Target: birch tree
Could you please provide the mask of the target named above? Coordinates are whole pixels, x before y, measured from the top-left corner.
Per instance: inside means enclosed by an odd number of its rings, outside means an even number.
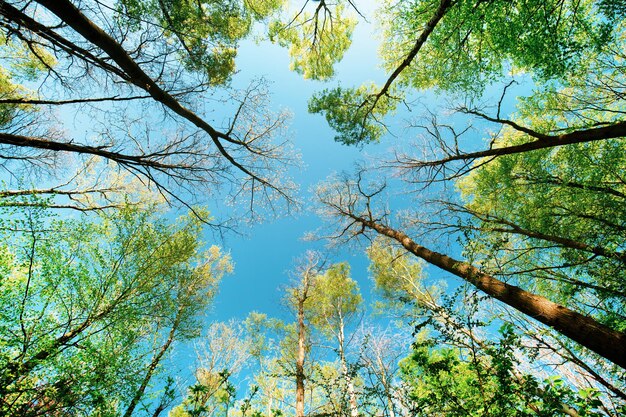
[[[318,276],[315,283],[313,299],[310,308],[312,324],[327,338],[334,339],[343,377],[345,381],[350,413],[352,417],[359,417],[358,400],[354,380],[355,373],[350,367],[347,356],[347,349],[351,338],[347,332],[347,326],[358,317],[363,301],[356,282],[349,277],[350,270],[348,264],[342,263],[333,265],[323,274]]]

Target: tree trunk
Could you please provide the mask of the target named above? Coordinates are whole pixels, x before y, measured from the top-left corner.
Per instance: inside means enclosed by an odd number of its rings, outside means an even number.
[[[382,359],[379,352],[376,356],[377,363],[381,377],[381,381],[384,391],[387,402],[387,408],[389,417],[395,417],[394,405],[390,387],[390,381],[388,381],[386,373],[387,372]]]
[[[125,412],[123,417],[131,417],[136,407],[143,396],[148,385],[158,365],[174,340],[175,334],[180,324],[184,310],[181,306],[178,311],[175,318],[166,341],[158,352],[153,358],[149,366],[148,366],[146,374],[140,386],[137,390]]]
[[[350,214],[349,216],[362,225],[399,242],[404,248],[418,257],[467,281],[488,295],[501,301],[519,311],[550,327],[617,365],[626,369],[626,334],[613,330],[592,318],[581,314],[553,302],[541,296],[531,293],[520,288],[503,282],[494,277],[483,272],[469,263],[456,260],[443,254],[432,251],[418,244],[409,238],[406,234],[376,222]]]
[[[297,336],[298,342],[296,360],[296,394],[295,417],[304,417],[305,387],[305,374],[304,367],[306,358],[307,326],[305,320],[305,304],[310,296],[309,291],[311,288],[316,272],[317,261],[313,258],[309,258],[301,273],[301,280],[297,287],[293,288],[292,298],[292,302],[296,309],[297,323]]]
[[[350,407],[350,413],[351,417],[358,417],[359,413],[357,403],[356,394],[353,382],[348,368],[347,363],[345,356],[344,345],[345,344],[344,329],[343,319],[341,319],[341,322],[338,335],[339,353],[339,357],[341,365],[343,375],[346,382],[348,396]]]
[[[298,309],[297,313],[298,317],[298,347],[296,365],[296,417],[304,417],[304,372],[305,350],[305,336],[304,307],[304,303],[305,299],[298,299]]]

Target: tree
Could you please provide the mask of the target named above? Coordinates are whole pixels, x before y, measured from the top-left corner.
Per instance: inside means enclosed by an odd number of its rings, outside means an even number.
[[[263,416],[294,415],[359,415],[355,380],[359,369],[348,362],[348,347],[353,336],[347,336],[347,327],[359,311],[362,301],[356,282],[349,277],[349,268],[347,264],[335,264],[326,269],[324,260],[318,252],[307,252],[297,265],[294,272],[295,279],[287,289],[284,300],[294,316],[292,323],[270,318],[263,314],[252,313],[246,321],[246,335],[241,338],[250,348],[258,362],[247,396],[237,402],[241,415]],[[320,343],[320,335],[337,343],[330,347],[336,353],[338,361],[328,354],[327,347]],[[185,407],[188,413],[192,411],[195,397],[191,391]],[[211,410],[204,408],[200,415],[212,415]],[[181,407],[177,413],[184,415]]]
[[[210,302],[222,275],[232,269],[229,259],[215,246],[203,251],[197,237],[200,225],[195,217],[183,218],[173,226],[155,218],[153,209],[143,211],[133,207],[96,219],[56,220],[40,208],[27,209],[22,216],[7,217],[3,220],[2,261],[2,304],[13,308],[3,310],[0,317],[2,337],[0,406],[3,414],[36,415],[55,413],[68,413],[80,415],[132,415],[141,403],[155,394],[154,387],[164,384],[166,390],[156,409],[163,410],[172,395],[171,382],[155,382],[164,358],[174,341],[196,337],[199,325],[198,316]]]
[[[237,43],[250,33],[253,22],[265,19],[280,7],[281,2],[175,2],[159,0],[140,2],[120,0],[111,6],[102,6],[95,2],[76,5],[68,1],[48,1],[21,3],[0,2],[0,12],[4,38],[29,53],[39,72],[37,93],[28,92],[10,77],[3,78],[12,86],[5,88],[1,105],[11,117],[6,118],[0,137],[3,159],[10,171],[19,176],[17,164],[35,167],[55,166],[48,157],[61,153],[112,163],[112,169],[127,171],[169,199],[189,204],[180,197],[182,192],[200,196],[193,188],[198,186],[215,191],[230,184],[233,197],[237,199],[249,192],[257,199],[272,201],[276,195],[291,200],[289,183],[279,184],[281,166],[291,164],[286,141],[273,139],[282,135],[286,114],[274,116],[264,109],[268,96],[262,81],[257,81],[245,91],[235,92],[224,89],[233,72]],[[50,110],[59,106],[77,106],[78,112],[94,117],[93,129],[85,138],[75,137],[57,128],[55,121],[45,122]],[[219,89],[226,92],[224,100],[232,107],[233,115],[223,126],[211,122],[204,112],[202,100]],[[169,131],[155,132],[156,114],[177,125]],[[128,106],[142,103],[144,112]],[[111,169],[106,164],[98,162],[99,169]]]
[[[244,324],[231,321],[227,323],[212,323],[196,347],[197,362],[195,372],[196,382],[187,388],[187,393],[181,404],[173,408],[170,415],[184,417],[199,416],[228,415],[236,399],[236,387],[231,381],[231,377],[236,377],[248,364],[251,358],[251,341],[246,333]]]
[[[623,330],[618,317],[623,315],[623,266],[626,259],[624,252],[623,195],[625,190],[621,173],[626,165],[626,156],[619,141],[604,141],[503,157],[473,171],[458,183],[465,203],[461,205],[449,205],[449,211],[467,215],[469,219],[462,224],[484,247],[474,249],[469,241],[466,251],[489,268],[484,256],[500,260],[497,273],[510,275],[523,282],[532,282],[541,293],[548,293],[541,280],[559,281],[559,287],[549,290],[565,302],[585,311],[584,300],[594,298],[605,321]],[[502,139],[514,140],[515,134],[509,131]],[[498,198],[493,197],[497,188]]]
[[[318,254],[311,252],[306,255],[306,259],[298,268],[299,281],[287,290],[287,301],[289,305],[294,311],[296,316],[297,348],[295,374],[296,385],[295,406],[295,417],[304,417],[305,413],[305,363],[307,354],[307,350],[310,350],[309,333],[306,316],[311,314],[309,311],[311,303],[316,303],[315,299],[311,300],[312,294],[317,283],[317,276],[323,264]]]
[[[298,5],[299,9],[295,13],[287,11],[284,15],[272,21],[269,28],[269,39],[284,47],[289,47],[289,53],[291,57],[291,68],[305,78],[323,80],[331,78],[334,74],[334,65],[342,59],[344,54],[351,44],[352,33],[357,21],[350,13],[350,9],[361,14],[352,0],[326,1],[319,1],[311,13],[309,5],[310,1],[306,0],[302,6]]]
[[[376,238],[368,250],[371,263],[370,267],[377,291],[384,299],[384,311],[401,311],[415,329],[413,333],[419,333],[418,342],[413,346],[420,346],[425,362],[411,365],[420,368],[440,353],[440,349],[445,346],[459,366],[479,367],[486,376],[493,372],[490,361],[478,363],[475,358],[490,357],[492,362],[504,360],[509,362],[501,376],[509,380],[508,384],[525,393],[525,404],[533,413],[540,414],[546,406],[559,408],[566,414],[575,417],[585,412],[584,408],[599,402],[607,415],[619,413],[620,401],[614,401],[614,396],[624,399],[622,391],[598,374],[568,348],[564,348],[560,338],[550,336],[520,314],[513,315],[499,309],[485,297],[478,297],[475,291],[461,290],[443,293],[439,288],[443,285],[435,281],[429,289],[425,285],[426,278],[419,261],[391,239]],[[464,378],[468,371],[446,369],[453,377]],[[421,409],[408,400],[405,393],[400,396],[405,407]],[[519,407],[518,398],[512,398],[513,402],[506,408]],[[501,326],[501,333],[494,335],[491,329]],[[575,395],[594,400],[588,404]],[[439,409],[441,404],[435,399],[431,404]],[[436,384],[430,390],[439,391],[442,387]],[[593,387],[593,396],[588,391],[589,387]],[[437,353],[429,351],[436,346]],[[503,355],[511,355],[507,360]],[[581,380],[580,375],[587,375]]]
[[[404,414],[405,410],[400,405],[401,388],[397,382],[399,369],[398,364],[405,353],[406,346],[411,341],[402,330],[392,333],[390,329],[382,329],[378,327],[372,326],[361,332],[362,342],[358,365],[362,368],[360,373],[364,382],[364,404],[366,408],[363,414],[368,415],[379,415],[393,417]]]
[[[505,416],[566,415],[570,416],[591,415],[599,416],[601,403],[597,398],[598,393],[591,389],[584,389],[577,392],[573,390],[562,380],[556,377],[540,381],[529,375],[519,375],[515,368],[519,364],[513,353],[519,348],[519,342],[511,328],[506,326],[501,329],[501,336],[499,340],[462,349],[442,347],[439,340],[426,338],[423,334],[419,336],[410,355],[400,362],[402,378],[407,385],[407,394],[413,415],[436,416],[491,415]],[[576,404],[576,409],[564,404]]]
[[[373,198],[379,197],[385,186],[374,186],[369,191],[361,180],[353,181],[346,178],[319,187],[317,194],[323,210],[340,224],[341,235],[356,236],[368,231],[393,239],[414,255],[464,280],[490,296],[543,323],[617,365],[626,368],[624,345],[624,333],[602,324],[595,319],[553,302],[546,298],[506,283],[470,264],[431,250],[415,242],[405,233],[389,226],[384,212],[372,205]]]
[[[394,225],[394,210],[375,203],[385,187],[379,184],[366,186],[362,170],[353,178],[333,178],[318,190],[322,213],[340,221],[336,237],[343,241],[359,235],[388,237],[412,254],[455,275],[525,315],[558,330],[550,333],[533,322],[526,326],[539,330],[524,333],[542,346],[565,347],[564,359],[616,396],[620,396],[619,370],[613,364],[625,367],[623,350],[600,353],[608,345],[590,339],[605,340],[603,335],[588,337],[586,330],[608,332],[616,345],[624,346],[622,273],[624,245],[622,202],[624,193],[622,144],[624,136],[624,9],[613,2],[569,1],[438,1],[389,2],[382,7],[385,49],[381,57],[390,75],[382,85],[328,88],[310,99],[310,111],[323,114],[337,133],[336,140],[350,145],[378,141],[387,131],[386,119],[401,103],[413,111],[415,93],[430,87],[461,102],[454,115],[440,116],[433,107],[427,109],[431,120],[416,126],[422,134],[423,146],[412,148],[409,154],[394,149],[391,161],[379,165],[395,168],[411,188],[416,184],[424,197],[434,183],[456,181],[463,195],[437,199],[428,206],[402,213],[403,225]],[[442,232],[462,243],[464,260],[448,256],[419,244],[418,237],[432,236]],[[409,294],[415,304],[424,308],[436,306],[431,291],[413,287],[414,281],[404,279],[400,293]],[[505,115],[511,87],[520,80],[533,93],[528,97],[516,98],[517,114]],[[478,144],[472,122],[484,129],[485,145]],[[483,94],[502,82],[501,94]]]
[[[337,344],[337,352],[341,367],[341,371],[345,380],[350,409],[350,416],[355,417],[359,416],[357,397],[353,379],[353,372],[348,365],[346,350],[349,340],[346,334],[346,327],[352,319],[354,319],[361,309],[362,299],[356,282],[349,277],[350,272],[349,265],[345,263],[339,263],[331,266],[323,275],[319,275],[316,280],[310,308],[311,322],[326,338],[334,338]]]
[[[539,84],[555,80],[562,82],[586,74],[598,62],[604,59],[610,60],[621,40],[623,13],[616,8],[605,7],[608,2],[574,1],[522,1],[418,0],[409,2],[387,2],[382,7],[380,20],[384,30],[384,44],[381,58],[390,75],[383,85],[353,88],[339,87],[322,91],[312,99],[310,109],[313,113],[322,113],[338,134],[336,140],[348,144],[378,141],[386,131],[384,117],[389,114],[415,89],[435,88],[458,95],[467,94],[472,98],[478,97],[490,83],[505,78],[507,73],[528,72]]]

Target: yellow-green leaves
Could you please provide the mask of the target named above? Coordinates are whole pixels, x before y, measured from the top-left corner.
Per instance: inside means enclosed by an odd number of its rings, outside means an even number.
[[[284,5],[286,4],[286,0],[244,0],[244,4],[249,13],[250,13],[256,21],[261,21],[270,17],[275,13],[281,10]]]
[[[375,285],[376,290],[380,292],[383,297],[390,300],[396,300],[400,298],[417,300],[423,297],[426,291],[422,289],[423,285],[422,283],[424,276],[421,263],[408,256],[405,252],[393,247],[386,241],[380,238],[373,241],[371,246],[367,249],[367,254],[371,262],[370,269]]]
[[[193,72],[200,72],[207,76],[211,85],[225,85],[235,71],[235,59],[239,42],[249,35],[255,22],[264,21],[283,7],[283,0],[215,0],[205,1],[183,0],[155,0],[140,3],[135,0],[120,0],[120,5],[125,9],[128,16],[128,24],[133,28],[133,19],[156,19],[164,29],[169,42],[179,45],[179,56],[186,69]]]
[[[433,88],[457,95],[480,96],[486,87],[512,73],[527,72],[539,83],[562,82],[588,73],[598,55],[608,58],[615,39],[622,35],[619,19],[605,14],[597,4],[588,0],[549,1],[523,0],[510,1],[496,0],[487,2],[466,0],[456,1],[447,6],[439,0],[414,0],[399,2],[389,2],[383,6],[378,18],[383,27],[384,41],[380,53],[384,66],[390,75],[385,86],[381,88],[364,85],[358,88],[347,89],[340,87],[325,90],[311,99],[309,107],[311,112],[324,114],[331,127],[340,134],[334,139],[346,144],[360,144],[379,140],[385,132],[384,118],[410,90],[420,90]],[[310,30],[303,26],[294,27],[282,34],[298,55],[304,58],[302,36],[310,36]],[[295,60],[293,65],[296,70],[308,74],[303,62]],[[317,73],[311,69],[311,77]]]
[[[308,301],[307,309],[309,312],[311,322],[324,334],[329,337],[339,330],[352,317],[360,310],[363,300],[360,294],[358,284],[350,276],[350,268],[348,264],[344,263],[332,265],[323,275],[317,276],[312,290],[312,294]]]
[[[0,51],[2,51],[3,65],[4,70],[10,69],[11,77],[24,80],[32,81],[49,67],[54,67],[56,60],[50,52],[36,44],[32,44],[28,45],[13,38],[7,38],[4,33],[0,33]]]
[[[47,68],[55,66],[55,59],[48,51],[36,45],[28,46],[21,42],[6,38],[4,34],[0,32],[0,52],[2,55],[3,64],[0,68],[0,98],[21,98],[27,96],[29,92],[27,88],[20,84],[20,82],[28,81],[32,81],[42,74]],[[31,106],[12,104],[0,104],[0,126],[4,126],[11,122],[19,110],[33,110]]]
[[[626,169],[626,154],[622,139],[609,139],[498,157],[493,161],[477,160],[474,170],[458,182],[467,210],[476,215],[467,220],[466,255],[474,258],[486,270],[515,277],[523,282],[524,286],[569,306],[575,307],[618,329],[626,328],[623,318],[624,267],[623,256],[626,248],[624,244],[626,187],[622,176]],[[602,91],[593,85],[595,76],[590,74],[591,82],[586,86],[581,86],[581,80],[571,79],[568,83],[579,86],[574,89],[570,86],[560,90],[548,90],[523,101],[516,122],[541,133],[556,134],[599,124],[610,125],[623,110],[623,103]],[[497,137],[493,147],[529,142],[534,139],[512,128],[504,128]],[[589,300],[593,300],[595,308],[589,309]]]
[[[270,26],[270,39],[284,47],[289,47],[289,53],[291,57],[291,69],[301,74],[306,78],[323,80],[334,76],[334,65],[342,59],[344,54],[350,45],[353,30],[356,24],[356,19],[347,14],[343,4],[339,3],[331,10],[324,2],[320,2],[314,12],[302,11],[286,22],[280,21],[274,21]]]

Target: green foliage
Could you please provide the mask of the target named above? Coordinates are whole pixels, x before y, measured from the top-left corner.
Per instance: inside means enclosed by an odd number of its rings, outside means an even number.
[[[9,38],[5,33],[0,33],[0,47],[3,53],[3,60],[4,70],[11,73],[10,77],[22,81],[33,81],[44,71],[49,67],[53,67],[57,60],[46,50],[40,46],[36,45],[28,45],[24,42],[17,41],[13,38]],[[10,91],[2,91],[7,94]],[[18,90],[22,87],[16,87]]]
[[[236,388],[229,380],[230,374],[226,369],[220,372],[207,374],[200,372],[197,383],[188,388],[188,394],[183,403],[173,409],[169,416],[173,417],[199,417],[211,415],[228,415],[228,409],[233,406],[236,393]]]
[[[497,0],[476,2],[468,0],[455,1],[429,38],[413,64],[402,72],[402,83],[417,88],[435,87],[457,93],[461,91],[480,92],[489,83],[502,77],[508,71],[527,71],[543,81],[555,78],[565,79],[571,75],[585,73],[587,60],[593,55],[603,50],[611,38],[614,21],[607,15],[603,15],[596,2],[575,0],[555,0],[547,1],[529,0],[503,1]],[[398,3],[390,1],[383,10],[381,18],[384,23],[385,38],[382,50],[386,68],[393,70],[407,54],[415,34],[420,32],[439,2],[432,0],[416,0]]]
[[[601,403],[595,400],[598,394],[597,390],[582,390],[578,393],[557,376],[539,382],[534,376],[520,374],[517,369],[519,363],[515,352],[522,348],[519,337],[513,332],[512,326],[504,325],[500,330],[500,339],[481,346],[474,345],[468,348],[441,347],[438,342],[422,333],[414,345],[411,355],[400,362],[401,379],[410,386],[408,395],[412,403],[411,408],[412,415],[419,416],[514,416],[519,417],[542,416],[561,416],[565,408],[573,410],[582,416],[599,416]]]
[[[324,274],[317,277],[312,291],[312,295],[308,300],[305,307],[311,323],[327,337],[331,337],[342,330],[348,320],[360,311],[363,300],[359,292],[358,284],[350,276],[350,266],[346,263],[339,263],[331,266]]]
[[[342,59],[351,42],[352,33],[357,20],[347,15],[343,3],[336,4],[331,11],[325,2],[321,2],[313,14],[306,11],[300,11],[294,19],[290,16],[286,18],[287,22],[278,20],[272,22],[269,29],[270,40],[284,47],[289,47],[289,53],[291,57],[291,69],[302,75],[307,79],[326,80],[334,75],[334,65]]]
[[[320,113],[324,115],[329,124],[338,134],[334,140],[347,145],[352,145],[377,142],[387,130],[381,119],[395,110],[398,100],[388,95],[378,97],[376,94],[377,86],[372,84],[348,89],[338,87],[331,89],[326,89],[314,95],[309,102],[308,109],[309,113]]]
[[[514,274],[518,271],[531,270],[528,274],[518,273],[517,277],[535,285],[535,290],[563,303],[585,310],[591,296],[597,305],[589,312],[619,330],[625,330],[623,296],[618,295],[625,293],[623,263],[625,218],[624,199],[626,191],[620,175],[626,168],[626,154],[620,140],[603,141],[502,157],[474,171],[459,183],[469,209],[483,215],[482,220],[476,219],[474,223],[479,230],[468,236],[467,253],[475,259],[483,260],[484,267],[496,273]],[[606,250],[608,255],[596,256],[588,250],[552,241],[520,235],[505,227],[498,228],[498,221],[503,219],[527,230]],[[501,139],[508,143],[525,140],[518,134],[509,131]],[[552,285],[553,280],[562,281],[558,286]],[[490,260],[499,260],[497,265]]]
[[[381,57],[390,75],[398,70],[397,79],[392,81],[389,91],[370,85],[347,89],[339,87],[324,90],[313,97],[309,105],[309,112],[324,114],[329,124],[339,134],[334,140],[351,145],[378,141],[385,132],[384,119],[411,90],[435,88],[452,94],[479,97],[487,86],[512,74],[527,72],[542,89],[556,82],[566,83],[570,80],[588,74],[599,61],[606,60],[624,48],[614,46],[623,36],[620,7],[586,0],[549,1],[525,0],[455,1],[443,12],[443,16],[409,64],[404,62],[415,47],[417,36],[422,33],[441,3],[437,0],[414,0],[399,2],[386,2],[378,16],[384,31]]]
[[[378,237],[370,246],[367,251],[370,262],[369,269],[375,284],[375,288],[382,298],[390,302],[399,301],[403,303],[412,303],[429,302],[431,297],[427,290],[423,287],[424,274],[421,262],[416,261],[414,257],[399,249],[392,247],[388,241]]]
[[[541,150],[500,157],[486,164],[486,160],[476,161],[474,170],[458,183],[467,208],[480,216],[468,219],[466,231],[466,253],[492,272],[515,276],[528,288],[594,316],[613,328],[623,331],[626,327],[624,320],[624,232],[626,213],[624,209],[625,188],[622,174],[626,168],[626,156],[621,139],[612,139]],[[555,135],[611,124],[621,120],[624,111],[623,80],[626,57],[623,52],[624,22],[614,22],[613,35],[602,47],[603,52],[585,62],[585,72],[575,72],[558,86],[549,86],[520,101],[513,122],[542,134]],[[535,139],[517,130],[506,126],[491,138],[494,148],[525,143]],[[510,224],[527,231],[568,241],[551,240],[515,233]],[[603,254],[594,253],[594,249],[601,249]]]
[[[200,224],[194,217],[183,218],[176,225],[169,225],[149,211],[127,208],[91,221],[87,218],[60,220],[49,218],[44,208],[33,208],[9,219],[3,226],[22,232],[3,235],[0,260],[5,279],[0,282],[0,303],[11,308],[0,312],[0,384],[1,410],[3,414],[36,415],[43,413],[68,413],[74,415],[120,415],[143,380],[154,353],[162,347],[170,333],[176,340],[195,337],[198,331],[198,314],[204,310],[215,293],[222,274],[231,270],[231,263],[215,246],[204,252],[198,239]]]
[[[203,73],[207,76],[211,85],[225,85],[235,71],[235,59],[239,42],[250,34],[254,23],[265,20],[283,7],[283,0],[249,0],[203,1],[153,0],[146,2],[139,2],[135,0],[119,0],[119,7],[126,12],[118,18],[125,24],[137,30],[140,28],[138,20],[155,19],[162,27],[166,28],[165,35],[168,41],[181,44],[180,58],[186,69],[190,71]]]

